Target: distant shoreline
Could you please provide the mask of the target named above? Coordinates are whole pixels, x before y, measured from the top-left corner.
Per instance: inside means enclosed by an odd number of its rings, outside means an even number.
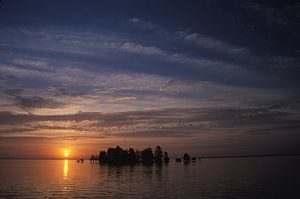
[[[198,158],[204,159],[221,158],[244,158],[261,157],[279,157],[296,156],[300,156],[300,154],[266,154],[262,155],[237,155],[221,156],[206,156],[200,157]]]
[[[283,157],[296,156],[300,156],[300,154],[265,154],[261,155],[236,155],[218,156],[201,156],[196,158],[200,159],[218,159],[223,158],[221,159],[228,158],[247,158],[264,157]],[[70,158],[72,159],[68,158],[7,158],[3,157],[5,158],[0,158],[0,160],[67,160],[76,160],[78,159]],[[169,158],[174,160],[177,158]],[[85,160],[87,160],[86,158]]]

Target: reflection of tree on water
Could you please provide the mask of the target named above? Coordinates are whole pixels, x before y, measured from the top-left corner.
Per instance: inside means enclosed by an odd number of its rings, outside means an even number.
[[[129,168],[129,173],[132,174],[135,172],[135,166],[134,165],[130,165]]]
[[[116,166],[115,168],[117,180],[118,179],[121,177],[122,177],[123,173],[123,169],[122,166]]]
[[[143,165],[142,170],[143,168],[143,174],[147,177],[152,178],[153,174],[153,165]]]
[[[136,172],[138,171],[136,170],[142,170],[144,177],[150,177],[148,178],[157,177],[161,180],[163,173],[165,167],[165,170],[168,166],[169,165],[161,164],[152,164],[150,165],[137,165],[133,166],[119,165],[118,166],[112,165],[102,165],[101,168],[102,169],[106,169],[106,172],[109,178],[117,178],[117,179],[123,176],[130,175]],[[104,172],[103,170],[101,171]]]
[[[164,165],[159,164],[155,166],[155,173],[158,180],[160,183],[162,180],[163,166]]]
[[[165,164],[155,164],[153,165],[143,165],[143,171],[144,175],[150,178],[154,178],[153,177],[157,178],[158,181],[161,182],[163,178],[163,174],[164,175],[166,170],[168,169],[168,165],[167,164],[163,165]]]

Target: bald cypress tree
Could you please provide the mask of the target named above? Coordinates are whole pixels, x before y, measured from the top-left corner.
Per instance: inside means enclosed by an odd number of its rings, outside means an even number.
[[[153,162],[153,153],[151,148],[150,147],[145,149],[142,151],[142,163],[145,164],[152,164]]]

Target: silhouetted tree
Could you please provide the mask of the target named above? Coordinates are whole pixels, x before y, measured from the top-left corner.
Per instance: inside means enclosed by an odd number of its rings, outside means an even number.
[[[159,164],[162,163],[163,154],[162,150],[160,146],[156,146],[154,154],[154,162]]]
[[[165,163],[169,163],[170,159],[169,160],[168,153],[166,152],[164,152],[164,161]]]
[[[148,148],[143,150],[141,156],[143,165],[144,164],[152,164],[153,162],[153,153],[151,148],[150,147]]]
[[[129,163],[129,155],[127,150],[123,150],[120,146],[117,146],[115,149],[117,153],[117,163],[122,164]]]
[[[107,162],[110,163],[114,163],[116,160],[116,153],[114,148],[108,148],[107,153]]]
[[[93,163],[98,160],[97,155],[91,155],[90,160],[92,163]]]
[[[107,155],[105,151],[100,151],[98,159],[100,163],[106,163],[107,161]]]
[[[141,152],[138,150],[136,150],[135,154],[136,160],[135,158],[136,163],[140,163],[141,161]]]
[[[109,148],[107,152],[107,162],[113,164],[122,164],[129,163],[129,156],[128,151],[123,150],[120,146],[115,147],[117,148]]]
[[[133,164],[136,163],[136,154],[133,148],[129,148],[128,154],[129,158],[129,163]]]
[[[186,163],[190,162],[191,158],[190,157],[187,153],[184,153],[183,158],[184,162]]]
[[[176,158],[176,162],[181,162],[183,160],[180,158]]]

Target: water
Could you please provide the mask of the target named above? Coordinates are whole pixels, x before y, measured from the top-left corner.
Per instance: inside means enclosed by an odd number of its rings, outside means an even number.
[[[300,157],[270,157],[266,158],[203,159],[199,162],[186,165],[182,163],[171,162],[168,166],[164,165],[160,166],[124,166],[120,167],[92,164],[87,161],[83,164],[77,163],[73,160],[0,160],[0,198],[111,198],[216,198],[300,198],[299,189],[299,175]]]

